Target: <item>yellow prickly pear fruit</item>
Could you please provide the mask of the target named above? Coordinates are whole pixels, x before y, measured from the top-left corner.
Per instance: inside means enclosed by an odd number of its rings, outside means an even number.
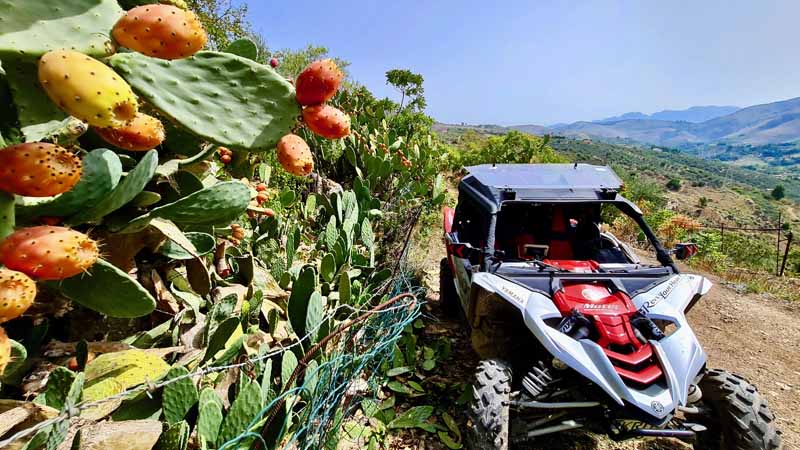
[[[4,268],[0,270],[0,324],[16,318],[23,314],[33,303],[36,296],[36,284],[32,279],[23,273]]]
[[[11,344],[10,340],[4,330],[0,327],[0,375],[3,374],[6,367],[9,363],[11,359]]]
[[[39,81],[51,100],[67,113],[96,127],[122,127],[135,117],[138,111],[137,99],[130,86],[109,67],[86,55],[72,50],[55,50],[47,53],[40,58],[38,69]]]

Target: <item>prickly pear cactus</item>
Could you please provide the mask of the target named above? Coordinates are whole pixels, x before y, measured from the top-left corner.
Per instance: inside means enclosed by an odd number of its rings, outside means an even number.
[[[86,378],[88,383],[93,383],[101,379],[113,378],[125,389],[150,381],[157,381],[165,375],[169,369],[169,365],[159,356],[142,350],[134,349],[100,355],[88,364],[85,369]]]
[[[200,394],[199,407],[199,412],[197,424],[197,432],[199,437],[207,444],[212,445],[217,441],[221,425],[223,420],[222,401],[213,389],[209,388],[205,388]]]
[[[29,59],[34,60],[50,50],[70,48],[94,57],[102,57],[110,55],[115,50],[111,40],[110,31],[123,12],[115,0],[74,0],[54,2],[29,0],[23,1],[6,0],[0,3],[0,56],[1,60]]]
[[[59,109],[46,95],[38,81],[38,70],[34,61],[7,61],[3,60],[6,75],[17,112],[17,118],[27,142],[38,141],[50,136],[66,125],[71,120],[75,120]]]
[[[103,260],[99,259],[87,273],[63,280],[59,283],[51,283],[52,287],[60,291],[62,295],[86,307],[111,317],[124,318],[140,317],[152,313],[156,306],[156,302],[152,295],[135,280],[122,270]],[[114,295],[109,295],[109,286],[113,286]]]
[[[226,442],[238,436],[249,428],[256,417],[262,408],[262,396],[260,386],[254,382],[248,382],[240,391],[230,408],[222,424],[217,441],[217,445],[220,446]]]
[[[149,213],[133,220],[124,229],[129,232],[137,231],[147,225],[152,219],[160,218],[172,221],[180,225],[210,225],[223,223],[227,224],[244,213],[249,204],[250,192],[248,187],[242,183],[233,181],[220,183],[193,193],[174,202],[152,209]]]
[[[127,174],[115,188],[98,202],[79,212],[66,221],[70,224],[79,224],[89,222],[97,222],[107,215],[115,211],[130,202],[143,191],[145,187],[150,181],[155,173],[158,163],[158,154],[155,150],[151,150],[142,158],[134,169]]]
[[[183,421],[171,426],[162,434],[154,447],[154,450],[185,450],[188,445],[190,431],[190,427],[186,421]]]
[[[221,145],[237,148],[255,150],[271,150],[279,139],[291,129],[300,113],[293,86],[284,78],[268,67],[247,59],[230,54],[214,52],[200,52],[192,57],[173,61],[165,61],[133,53],[118,54],[110,58],[110,64],[133,86],[134,90],[165,115],[171,118],[193,133]]]
[[[164,415],[168,423],[173,424],[177,423],[183,420],[187,412],[197,403],[199,398],[197,388],[191,379],[187,377],[164,387],[162,398]],[[188,375],[189,373],[187,369],[183,367],[173,367],[167,374],[166,378],[171,379]]]

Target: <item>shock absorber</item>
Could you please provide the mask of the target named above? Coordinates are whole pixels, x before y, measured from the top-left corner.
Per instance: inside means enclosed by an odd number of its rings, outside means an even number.
[[[522,379],[522,386],[533,399],[536,399],[548,386],[553,380],[553,378],[549,370],[545,367],[543,363],[540,362],[532,368]]]

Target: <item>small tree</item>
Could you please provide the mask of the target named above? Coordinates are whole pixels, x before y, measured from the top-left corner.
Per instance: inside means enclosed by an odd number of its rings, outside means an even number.
[[[425,109],[426,105],[426,101],[424,97],[424,78],[420,75],[404,69],[393,69],[386,73],[387,84],[391,85],[400,92],[402,96],[399,106],[399,110],[403,110],[406,98],[408,98],[408,104],[404,107],[414,111],[421,111]]]
[[[675,191],[679,191],[681,188],[681,182],[680,180],[676,178],[672,178],[666,183],[666,187],[670,190]]]
[[[785,196],[785,189],[783,185],[779,184],[772,190],[771,194],[772,198],[776,200],[780,200],[784,198]]]
[[[701,197],[699,200],[698,205],[701,209],[705,209],[707,206],[709,202],[709,199],[706,197]]]

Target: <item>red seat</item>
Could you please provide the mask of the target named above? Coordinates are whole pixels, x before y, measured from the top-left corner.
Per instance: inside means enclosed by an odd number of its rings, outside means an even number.
[[[550,231],[551,237],[549,244],[549,248],[548,259],[557,260],[569,260],[574,259],[574,253],[572,244],[568,239],[568,233],[567,220],[564,215],[562,208],[556,207],[553,211],[552,222]]]

